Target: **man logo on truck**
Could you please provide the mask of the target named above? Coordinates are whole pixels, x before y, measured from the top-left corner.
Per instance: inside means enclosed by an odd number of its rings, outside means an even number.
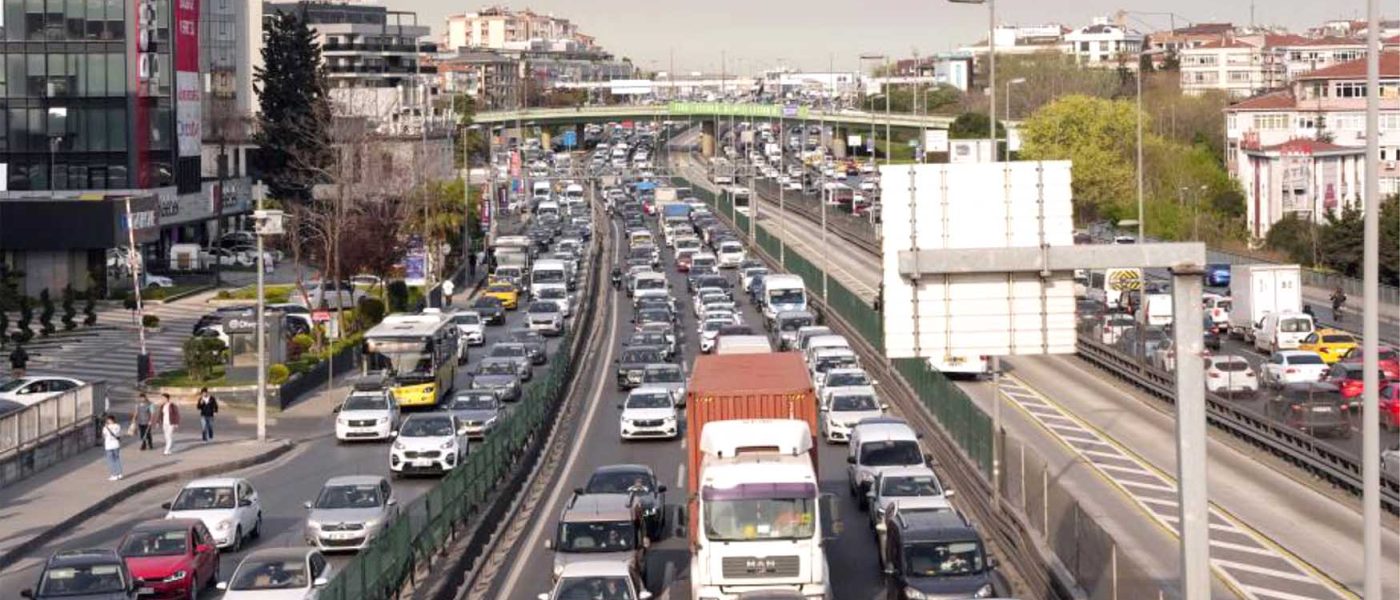
[[[747,560],[745,564],[746,572],[752,574],[758,574],[775,573],[777,570],[777,564],[776,560],[770,559],[761,559],[755,558]]]

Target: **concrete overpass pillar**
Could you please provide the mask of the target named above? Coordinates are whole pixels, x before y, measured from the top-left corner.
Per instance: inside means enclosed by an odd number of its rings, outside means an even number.
[[[831,143],[831,147],[834,159],[842,159],[846,158],[848,149],[846,142],[845,132],[838,128],[833,128]]]
[[[707,158],[715,156],[715,126],[713,121],[706,120],[702,122],[702,129],[700,137],[700,144],[702,156]]]
[[[552,137],[549,129],[541,128],[541,147],[546,151],[552,151]]]

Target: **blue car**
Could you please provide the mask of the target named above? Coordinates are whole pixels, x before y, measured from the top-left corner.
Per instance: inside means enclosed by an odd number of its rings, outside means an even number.
[[[1231,280],[1230,264],[1208,264],[1205,270],[1204,279],[1204,285],[1208,287],[1229,287]]]

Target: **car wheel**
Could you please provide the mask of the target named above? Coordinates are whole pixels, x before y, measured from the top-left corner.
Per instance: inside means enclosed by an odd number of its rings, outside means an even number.
[[[241,526],[237,526],[235,531],[230,549],[230,553],[236,553],[241,551],[243,543],[243,533]]]
[[[255,521],[253,529],[250,535],[250,537],[255,539],[260,538],[261,534],[262,514],[259,512]]]

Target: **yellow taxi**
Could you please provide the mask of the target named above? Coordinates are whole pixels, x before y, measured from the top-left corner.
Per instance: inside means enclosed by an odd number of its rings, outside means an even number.
[[[519,293],[517,288],[512,284],[507,282],[491,283],[484,291],[484,295],[498,299],[502,304],[503,308],[510,310],[514,310],[518,308],[519,298]]]
[[[1320,355],[1325,363],[1330,364],[1337,362],[1351,349],[1359,345],[1358,340],[1349,333],[1341,330],[1333,329],[1319,329],[1305,337],[1299,342],[1298,350],[1313,351]]]

